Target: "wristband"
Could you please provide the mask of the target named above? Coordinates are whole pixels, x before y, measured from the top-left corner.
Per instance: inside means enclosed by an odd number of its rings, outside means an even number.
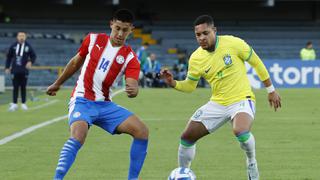
[[[274,92],[275,90],[274,86],[273,85],[269,85],[271,86],[266,87],[267,92],[270,93]]]

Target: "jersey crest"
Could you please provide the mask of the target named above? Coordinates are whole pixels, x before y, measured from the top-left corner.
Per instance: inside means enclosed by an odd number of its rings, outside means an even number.
[[[223,58],[224,62],[226,66],[230,66],[232,64],[232,60],[230,55],[228,54],[226,54]]]
[[[116,58],[116,62],[119,64],[123,64],[125,60],[123,56],[122,55],[118,55]]]

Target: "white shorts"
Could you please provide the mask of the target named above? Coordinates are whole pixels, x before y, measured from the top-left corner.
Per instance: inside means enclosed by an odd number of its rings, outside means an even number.
[[[194,121],[198,122],[202,122],[209,132],[211,133],[218,129],[220,127],[227,122],[233,119],[236,114],[240,112],[244,112],[248,114],[254,119],[255,109],[255,105],[253,101],[249,99],[247,100],[243,100],[239,102],[232,104],[228,106],[224,106],[220,104],[210,101],[206,104],[201,107],[192,115],[191,120]]]

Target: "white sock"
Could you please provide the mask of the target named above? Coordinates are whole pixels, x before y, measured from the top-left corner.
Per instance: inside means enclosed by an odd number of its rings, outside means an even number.
[[[189,146],[185,146],[181,144],[179,146],[178,155],[178,159],[179,167],[190,168],[191,164],[191,161],[194,159],[196,150],[196,146],[195,144],[191,146],[187,147]]]
[[[255,144],[255,140],[254,136],[250,133],[250,136],[248,140],[244,142],[240,142],[240,146],[245,152],[249,163],[255,162],[256,161]]]

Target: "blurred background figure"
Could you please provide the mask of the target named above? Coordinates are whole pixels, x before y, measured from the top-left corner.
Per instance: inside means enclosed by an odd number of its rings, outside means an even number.
[[[309,41],[306,43],[306,47],[301,49],[300,54],[300,56],[301,60],[305,61],[314,60],[316,59],[316,53],[314,49],[311,41]]]
[[[21,31],[17,33],[17,41],[11,45],[7,54],[7,58],[5,68],[6,75],[7,74],[11,73],[12,77],[13,91],[13,100],[11,104],[10,103],[9,111],[14,111],[18,109],[18,104],[17,106],[18,100],[19,90],[20,88],[21,96],[21,107],[23,110],[27,110],[28,108],[26,104],[26,89],[29,70],[36,59],[36,55],[33,49],[30,44],[26,41],[27,36],[26,32]]]
[[[180,51],[179,53],[178,51],[177,57],[178,55],[178,59],[177,61],[173,66],[173,71],[175,79],[180,80],[182,80],[186,78],[187,70],[188,67],[187,62],[187,56],[185,51]]]
[[[143,71],[145,75],[146,80],[146,85],[149,87],[160,87],[160,80],[158,76],[156,76],[160,73],[161,67],[161,66],[160,62],[156,60],[156,55],[155,53],[151,53],[144,65]]]
[[[148,56],[148,52],[147,50],[149,46],[150,45],[146,42],[147,43],[143,43],[143,45],[138,49],[136,53],[139,61],[140,61],[140,69],[141,69],[139,77],[139,83],[141,87],[144,87],[145,85],[145,80],[143,71],[144,65],[147,60]]]

